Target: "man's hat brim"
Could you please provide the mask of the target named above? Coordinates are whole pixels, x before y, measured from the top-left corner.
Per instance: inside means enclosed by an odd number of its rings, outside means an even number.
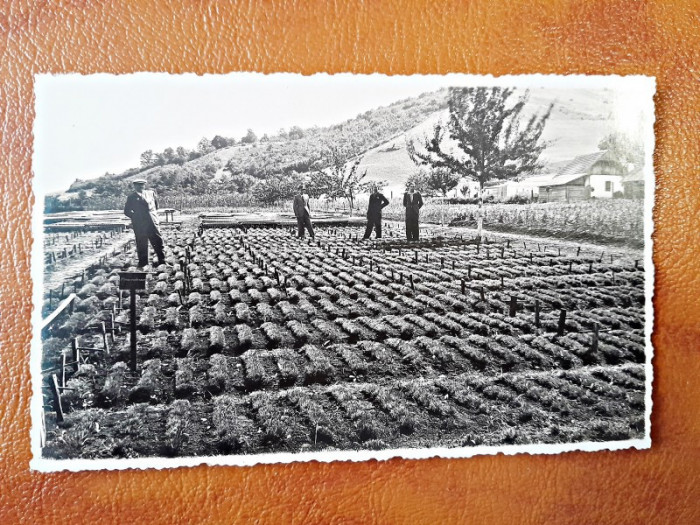
[[[134,184],[146,184],[146,179],[135,179],[131,181],[133,185]]]

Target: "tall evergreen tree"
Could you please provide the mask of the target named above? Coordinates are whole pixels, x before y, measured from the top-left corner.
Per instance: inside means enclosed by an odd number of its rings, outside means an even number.
[[[479,184],[478,235],[482,237],[483,216],[482,209],[484,183],[496,179],[504,180],[511,179],[530,173],[541,167],[539,157],[546,144],[540,139],[554,104],[541,114],[535,113],[525,121],[523,110],[528,100],[528,93],[513,98],[515,89],[496,87],[464,88],[450,88],[449,101],[449,119],[447,124],[439,123],[435,125],[432,137],[426,137],[421,141],[407,141],[408,154],[416,164],[436,168],[444,168],[456,174],[476,180]],[[449,140],[444,139],[447,130]]]

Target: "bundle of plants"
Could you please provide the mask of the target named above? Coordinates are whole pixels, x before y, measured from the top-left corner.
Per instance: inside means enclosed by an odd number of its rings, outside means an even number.
[[[140,331],[144,333],[147,333],[155,329],[155,320],[157,313],[156,308],[152,306],[148,306],[143,309],[138,322],[137,326]]]
[[[265,387],[272,383],[272,378],[268,376],[258,351],[254,350],[250,350],[242,356],[244,367],[244,386],[247,391],[257,390]]]
[[[305,368],[305,373],[304,384],[308,385],[313,383],[328,384],[335,374],[335,370],[330,361],[324,352],[316,346],[308,344],[301,348],[301,353],[307,357],[308,362]]]
[[[141,375],[136,386],[131,389],[129,395],[130,402],[144,402],[157,403],[161,401],[164,393],[165,379],[161,369],[161,359],[153,359],[143,363]]]
[[[296,320],[291,320],[286,323],[287,327],[290,331],[295,339],[296,345],[300,346],[304,344],[309,341],[311,335],[310,333],[304,324]]]
[[[214,318],[216,323],[221,324],[226,324],[230,322],[230,318],[228,312],[228,310],[225,304],[221,302],[217,302],[214,307]]]
[[[214,399],[213,422],[217,435],[218,440],[217,447],[223,453],[243,452],[250,446],[249,437],[253,432],[255,428],[254,424],[249,418],[244,415],[244,408],[235,397],[228,395],[219,396]]]
[[[249,308],[247,304],[240,302],[234,305],[234,312],[237,322],[242,323],[247,323],[251,321],[251,313]]]
[[[454,415],[454,408],[446,402],[443,398],[432,391],[432,386],[429,382],[422,380],[417,380],[413,381],[407,381],[399,383],[400,389],[412,400],[431,413],[441,417],[449,417]]]
[[[451,319],[451,315],[458,315],[452,313],[444,315],[432,312],[429,312],[423,315],[428,320],[434,323],[447,332],[454,335],[461,335],[463,331],[461,324]],[[461,315],[456,317],[461,318]]]
[[[543,336],[533,338],[531,345],[536,349],[552,358],[559,367],[566,370],[573,368],[577,368],[583,365],[582,361],[571,352],[560,346],[551,342]]]
[[[368,370],[368,363],[363,359],[362,352],[359,351],[356,346],[343,343],[339,344],[331,345],[327,347],[328,351],[332,351],[334,353],[338,353],[347,364],[354,375],[360,375],[365,374]]]
[[[294,353],[290,348],[275,349],[272,353],[276,361],[279,373],[279,383],[281,387],[288,387],[294,385],[297,381],[299,377],[299,369],[296,363],[296,358]]]
[[[453,348],[461,353],[464,357],[468,359],[477,370],[483,370],[489,362],[488,356],[481,350],[467,343],[464,339],[447,335],[440,338],[439,341]]]
[[[415,333],[415,327],[411,324],[405,320],[398,316],[394,315],[388,315],[383,317],[384,321],[394,328],[399,331],[399,337],[405,340],[412,339]]]
[[[183,448],[189,439],[188,431],[191,425],[191,419],[193,418],[192,409],[189,401],[182,399],[178,399],[171,404],[166,421],[165,430],[165,439],[164,450],[165,454],[174,456],[181,454]]]
[[[238,350],[242,351],[248,348],[252,345],[253,339],[253,332],[250,326],[246,324],[237,324],[234,329],[238,343]]]
[[[126,400],[128,393],[128,387],[126,383],[126,379],[128,372],[128,368],[126,363],[121,361],[114,364],[109,370],[105,379],[104,384],[97,394],[95,401],[96,405],[104,408],[120,405]]]
[[[209,366],[207,373],[206,390],[211,394],[216,395],[226,391],[230,391],[238,382],[242,388],[242,379],[240,376],[240,363],[238,359],[218,354],[213,354],[209,360]]]
[[[174,388],[175,396],[179,398],[188,397],[194,394],[197,390],[195,379],[193,358],[177,358],[175,361],[176,366],[175,377],[175,386]]]
[[[185,328],[182,333],[180,344],[180,355],[191,354],[199,348],[197,333],[196,329],[192,328]]]
[[[371,399],[385,412],[394,420],[398,422],[400,432],[405,435],[412,434],[416,429],[418,424],[414,415],[407,409],[405,399],[398,398],[391,390],[385,387],[368,383],[363,388],[364,393]]]
[[[454,350],[439,340],[435,340],[424,336],[419,336],[412,341],[414,345],[425,353],[430,355],[433,359],[437,359],[443,366],[454,366],[456,360]]]
[[[165,318],[161,326],[163,328],[169,330],[178,330],[181,325],[180,321],[179,308],[175,307],[168,307],[165,312]]]

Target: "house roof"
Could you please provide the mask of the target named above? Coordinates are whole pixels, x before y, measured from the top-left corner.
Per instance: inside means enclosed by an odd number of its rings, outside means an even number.
[[[632,171],[624,176],[622,180],[623,183],[628,182],[644,182],[644,173],[643,166]]]
[[[565,185],[585,176],[585,173],[572,173],[567,175],[558,175],[551,179],[542,182],[540,185],[544,187],[549,186],[556,186]]]
[[[578,156],[576,157],[562,168],[560,170],[555,177],[557,179],[561,177],[568,177],[573,174],[580,175],[587,174],[594,164],[605,157],[608,152],[604,150],[598,152]]]

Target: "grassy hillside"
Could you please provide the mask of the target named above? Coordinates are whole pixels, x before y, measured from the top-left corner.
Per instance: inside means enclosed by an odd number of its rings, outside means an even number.
[[[104,208],[117,206],[129,188],[128,180],[137,174],[148,179],[150,185],[163,196],[220,194],[224,193],[248,195],[255,184],[271,175],[295,172],[306,173],[321,162],[330,148],[340,149],[350,157],[364,156],[360,167],[368,171],[368,179],[387,182],[386,192],[397,194],[402,192],[406,179],[417,170],[406,152],[406,140],[430,135],[435,122],[447,120],[447,90],[443,89],[365,112],[352,119],[324,128],[315,127],[303,130],[303,134],[292,139],[281,135],[268,137],[253,144],[238,144],[217,149],[182,164],[170,164],[144,169],[134,168],[121,174],[109,175],[86,181],[76,181],[61,199],[71,199],[74,207]],[[549,144],[542,157],[546,162],[557,163],[596,150],[599,140],[612,130],[614,101],[611,92],[604,90],[566,90],[538,89],[530,92],[530,98],[524,112],[526,117],[535,112],[543,112],[553,100],[556,105],[542,135]]]

